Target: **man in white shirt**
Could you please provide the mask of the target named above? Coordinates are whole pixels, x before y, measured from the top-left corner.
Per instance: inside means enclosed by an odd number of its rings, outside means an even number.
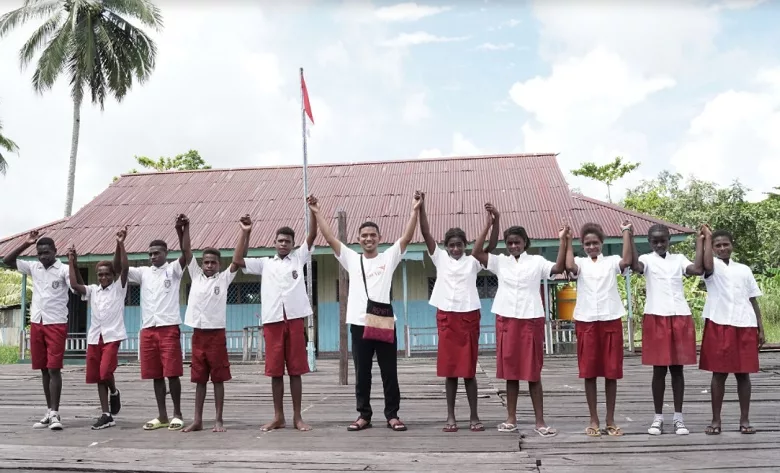
[[[180,403],[181,395],[180,378],[183,374],[183,363],[180,336],[180,285],[186,263],[183,256],[169,263],[167,259],[168,250],[166,242],[162,240],[153,240],[149,247],[149,257],[152,265],[143,267],[130,267],[128,276],[130,283],[141,285],[141,307],[142,327],[140,335],[141,353],[141,378],[153,380],[159,416],[143,425],[144,430],[154,430],[166,427],[170,430],[180,430],[184,427]],[[175,228],[183,251],[185,244],[189,245],[189,220],[182,214],[177,217]],[[165,378],[167,378],[174,409],[173,418],[169,421],[166,406],[166,387]]]
[[[232,379],[226,340],[226,321],[228,288],[235,278],[239,267],[233,262],[226,271],[220,272],[221,252],[215,248],[208,247],[203,250],[202,266],[198,265],[197,259],[193,257],[189,242],[185,241],[181,248],[192,280],[185,317],[185,324],[193,328],[192,342],[191,382],[196,383],[195,411],[192,424],[185,428],[184,433],[203,430],[202,416],[205,401],[208,381],[213,383],[216,413],[214,432],[225,432],[223,421],[224,395],[224,383]],[[241,227],[235,252],[242,255],[246,247],[248,235],[244,234],[243,229],[249,222],[249,216],[241,218]]]
[[[305,319],[313,313],[307,294],[304,273],[305,266],[311,259],[317,234],[317,220],[312,214],[306,242],[294,251],[295,233],[290,227],[282,227],[276,231],[275,242],[276,256],[260,258],[243,258],[243,252],[234,252],[233,264],[243,268],[243,273],[261,276],[261,315],[265,345],[265,375],[272,378],[272,391],[274,406],[274,419],[261,427],[262,432],[282,428],[286,425],[283,405],[285,365],[289,378],[293,409],[293,426],[300,431],[308,431],[312,428],[303,421],[301,409],[302,397],[302,381],[301,376],[309,372],[305,332],[306,328]],[[248,235],[251,228],[251,222],[241,228]]]
[[[39,231],[32,231],[24,242],[3,258],[3,264],[33,278],[33,296],[30,311],[30,350],[33,370],[41,370],[43,387],[48,409],[46,415],[32,427],[37,429],[48,428],[52,430],[59,430],[63,428],[59,411],[62,386],[61,370],[63,365],[68,326],[68,293],[70,286],[68,268],[56,258],[57,250],[53,240],[47,237],[39,238]],[[35,243],[38,261],[18,260],[19,255]]]
[[[121,342],[127,338],[124,320],[125,296],[126,298],[129,265],[124,243],[127,233],[127,226],[116,234],[117,244],[113,262],[101,261],[96,264],[96,272],[99,284],[84,285],[78,282],[77,271],[77,255],[75,247],[71,246],[68,253],[72,289],[90,303],[91,314],[87,340],[88,345],[86,359],[86,383],[97,384],[102,414],[92,427],[94,431],[116,426],[114,417],[121,409],[120,393],[115,384],[114,373],[118,364],[118,353]]]
[[[385,306],[391,303],[392,276],[414,235],[417,223],[422,194],[418,191],[414,195],[412,211],[403,234],[397,242],[381,254],[377,251],[381,236],[378,224],[368,221],[359,226],[359,243],[363,253],[359,254],[335,237],[316,200],[310,198],[309,203],[324,237],[333,250],[335,256],[349,274],[349,295],[347,307],[347,319],[352,337],[352,351],[356,374],[355,394],[359,418],[348,427],[348,431],[360,431],[371,426],[372,411],[370,403],[373,357],[376,354],[382,377],[385,402],[384,412],[388,427],[396,431],[405,431],[406,427],[398,417],[400,398],[397,373],[397,337],[390,343],[364,337],[369,301]]]

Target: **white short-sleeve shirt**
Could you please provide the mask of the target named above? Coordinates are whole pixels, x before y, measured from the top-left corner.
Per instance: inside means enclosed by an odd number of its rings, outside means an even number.
[[[304,275],[304,268],[311,258],[314,247],[309,248],[305,241],[300,247],[283,258],[278,256],[261,258],[246,258],[243,273],[261,276],[261,316],[263,324],[280,322],[284,320],[285,313],[288,320],[306,317],[313,313],[308,297]]]
[[[713,272],[709,277],[705,277],[705,282],[708,293],[703,312],[703,317],[721,325],[727,325],[739,327],[757,327],[757,318],[749,299],[763,295],[749,266],[732,261],[727,264],[718,258],[714,258]]]
[[[176,325],[181,324],[180,305],[180,285],[183,274],[183,269],[178,259],[160,266],[129,267],[128,280],[141,286],[141,302],[142,328]]]
[[[81,300],[88,300],[90,305],[90,324],[87,337],[87,343],[91,345],[98,345],[101,335],[104,343],[126,340],[127,336],[124,320],[125,299],[127,291],[127,285],[123,287],[120,279],[103,289],[98,283],[86,286],[87,291]]]
[[[573,316],[575,320],[585,322],[608,321],[619,319],[626,313],[617,285],[617,275],[621,274],[620,267],[621,257],[616,255],[610,256],[599,255],[595,261],[588,257],[575,257],[575,263],[578,267],[577,282],[577,298]]]
[[[651,315],[666,316],[691,315],[691,311],[684,294],[683,279],[687,269],[692,263],[684,255],[667,253],[665,257],[661,257],[657,253],[653,252],[639,256],[639,261],[644,264],[644,274],[646,281],[646,300],[644,312]]]
[[[57,259],[49,268],[44,268],[43,264],[38,261],[17,260],[17,270],[21,273],[32,277],[33,289],[33,295],[30,310],[30,322],[44,325],[68,323],[68,310],[67,306],[69,298],[70,283],[69,278],[69,267]]]
[[[437,270],[437,276],[429,303],[440,310],[451,312],[470,312],[482,308],[476,285],[477,275],[483,268],[479,261],[472,256],[464,254],[460,259],[453,259],[448,253],[437,246],[430,257]]]
[[[487,269],[496,275],[498,280],[498,287],[492,307],[492,313],[506,317],[526,319],[545,317],[545,313],[541,298],[540,284],[543,279],[551,277],[550,272],[555,264],[538,255],[529,255],[524,252],[517,259],[510,255],[500,254],[489,254]]]
[[[347,323],[352,325],[365,326],[365,319],[367,302],[369,297],[373,301],[381,303],[390,303],[393,274],[404,254],[401,250],[400,240],[374,258],[363,258],[368,296],[364,286],[361,268],[361,255],[349,248],[343,242],[337,259],[349,274],[349,295],[347,307]]]
[[[188,266],[189,272],[192,279],[184,323],[188,326],[199,329],[221,329],[226,327],[227,300],[228,288],[236,276],[237,272],[232,272],[228,269],[209,277],[204,274],[196,258],[193,257]]]

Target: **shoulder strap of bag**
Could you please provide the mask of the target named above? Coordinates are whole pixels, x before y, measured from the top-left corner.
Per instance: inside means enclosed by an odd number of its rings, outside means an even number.
[[[366,278],[364,267],[363,259],[363,255],[361,253],[360,260],[362,277],[367,298],[369,298],[368,296],[368,292]]]

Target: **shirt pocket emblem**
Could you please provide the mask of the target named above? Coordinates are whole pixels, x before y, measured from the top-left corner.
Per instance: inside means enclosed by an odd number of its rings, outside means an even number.
[[[297,270],[293,270],[292,273],[292,278],[295,280],[297,280],[298,276],[298,274]]]
[[[214,293],[215,295],[219,295],[220,293],[220,287],[216,286],[214,288]]]
[[[60,281],[55,281],[57,280],[53,281],[52,282],[52,289],[56,290],[57,289],[58,289],[60,285]]]
[[[170,289],[171,287],[171,280],[167,279],[164,281],[164,285],[165,289]]]

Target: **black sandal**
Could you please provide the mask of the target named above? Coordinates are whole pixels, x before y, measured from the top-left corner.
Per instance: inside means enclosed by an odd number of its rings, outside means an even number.
[[[358,418],[358,419],[347,427],[347,430],[351,432],[360,431],[366,429],[371,428],[372,426],[371,422],[366,420],[362,418]],[[361,426],[361,421],[365,422]]]
[[[740,425],[739,430],[741,434],[754,434],[756,433],[756,429],[754,427],[750,426],[744,426]]]
[[[405,431],[408,429],[407,428],[403,422],[396,418],[396,423],[392,424],[389,420],[387,423],[387,428],[389,428],[397,432]]]
[[[721,427],[715,427],[710,425],[705,428],[705,435],[719,435],[721,432]]]

